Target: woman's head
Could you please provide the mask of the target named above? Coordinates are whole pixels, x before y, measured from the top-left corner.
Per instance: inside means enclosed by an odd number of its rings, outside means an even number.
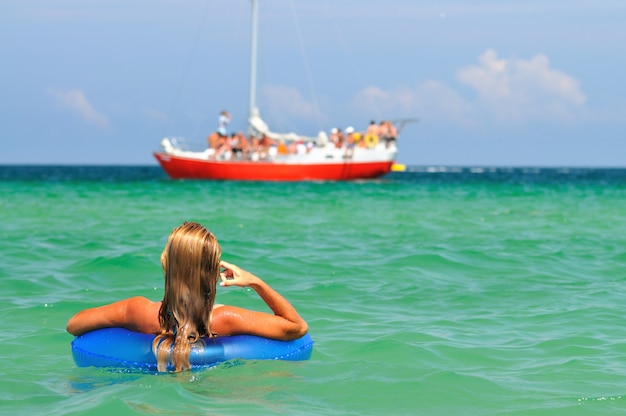
[[[170,235],[161,257],[161,262],[164,272],[165,282],[164,295],[159,317],[161,327],[159,335],[155,338],[154,345],[158,360],[160,370],[164,370],[170,361],[176,371],[189,367],[189,359],[190,344],[205,336],[210,336],[211,314],[214,303],[219,272],[221,249],[214,235],[199,223],[186,222],[174,229]]]

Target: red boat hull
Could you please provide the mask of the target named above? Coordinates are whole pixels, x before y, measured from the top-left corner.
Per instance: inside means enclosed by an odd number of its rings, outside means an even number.
[[[299,164],[289,163],[254,161],[234,161],[200,160],[156,152],[153,154],[166,173],[173,179],[201,179],[224,180],[261,181],[308,181],[312,180],[333,181],[340,181],[377,178],[390,172],[393,161],[354,162],[349,160],[339,163]]]

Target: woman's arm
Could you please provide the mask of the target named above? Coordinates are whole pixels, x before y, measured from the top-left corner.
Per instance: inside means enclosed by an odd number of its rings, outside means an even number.
[[[146,333],[157,333],[159,329],[159,321],[158,317],[160,305],[160,302],[154,302],[139,296],[115,302],[114,303],[81,311],[69,319],[66,328],[67,332],[76,336],[96,329],[110,327],[123,327],[134,331]]]
[[[289,302],[260,278],[232,264],[222,261],[220,265],[225,269],[220,275],[222,286],[252,287],[274,313],[274,315],[231,306],[223,306],[213,310],[212,331],[219,335],[225,335],[248,334],[283,340],[290,340],[298,338],[307,333],[308,326]]]

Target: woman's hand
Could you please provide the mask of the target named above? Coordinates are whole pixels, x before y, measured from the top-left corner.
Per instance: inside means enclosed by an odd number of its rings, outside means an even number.
[[[295,309],[285,298],[273,289],[259,277],[237,266],[224,261],[220,261],[220,267],[224,270],[220,271],[221,287],[229,286],[252,287],[274,314],[253,311],[232,306],[222,306],[214,310],[213,315],[212,331],[220,335],[226,335],[247,334],[283,340],[292,340],[300,337],[307,333],[308,326]]]
[[[258,283],[259,278],[251,273],[246,271],[235,265],[229,263],[222,260],[220,263],[220,267],[224,269],[224,270],[220,272],[220,278],[221,280],[220,285],[224,287],[229,286],[236,286],[245,287],[253,285],[254,283]]]

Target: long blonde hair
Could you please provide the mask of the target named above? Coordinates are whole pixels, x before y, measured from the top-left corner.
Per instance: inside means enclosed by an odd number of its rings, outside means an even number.
[[[158,371],[166,371],[172,367],[177,372],[191,368],[189,361],[191,345],[204,336],[211,336],[211,314],[215,299],[217,281],[219,277],[219,268],[221,249],[214,235],[199,223],[186,222],[174,229],[170,235],[161,257],[165,280],[164,296],[159,313],[160,330],[153,342],[153,350],[157,358]]]

